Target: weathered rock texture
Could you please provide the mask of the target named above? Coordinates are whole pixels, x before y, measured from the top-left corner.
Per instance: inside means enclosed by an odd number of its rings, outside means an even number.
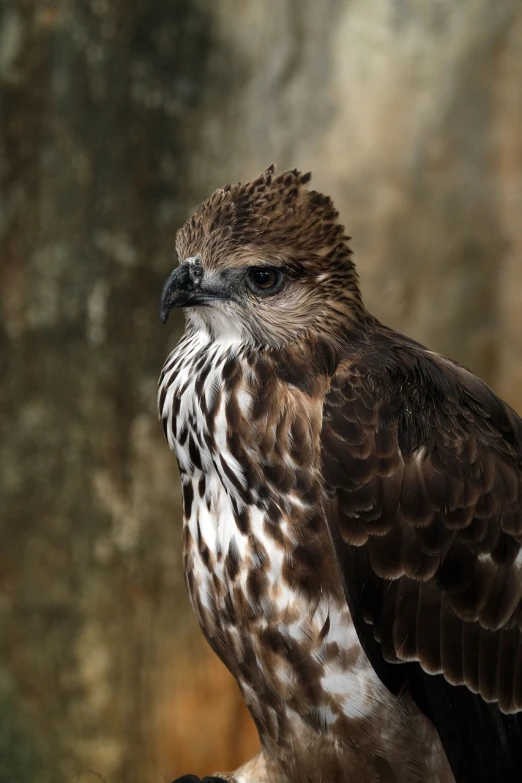
[[[0,783],[93,780],[97,771],[110,783],[157,783],[184,771],[205,772],[238,764],[256,743],[233,684],[200,640],[184,591],[179,548],[179,497],[177,477],[155,414],[155,383],[161,364],[176,335],[159,324],[156,305],[163,280],[173,265],[173,231],[197,202],[224,181],[249,178],[270,163],[315,170],[315,186],[333,193],[350,232],[367,302],[380,318],[469,365],[522,411],[522,8],[518,0],[265,0],[150,2],[146,0],[3,0],[0,19]]]

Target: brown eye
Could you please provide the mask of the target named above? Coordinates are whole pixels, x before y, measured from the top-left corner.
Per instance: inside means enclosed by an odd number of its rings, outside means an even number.
[[[279,289],[282,278],[282,274],[278,269],[270,267],[252,267],[247,274],[247,281],[249,286],[254,293],[274,293]]]

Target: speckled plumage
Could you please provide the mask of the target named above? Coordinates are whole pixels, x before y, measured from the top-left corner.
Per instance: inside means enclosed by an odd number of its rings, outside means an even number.
[[[308,176],[294,171],[275,178],[271,168],[254,182],[217,191],[179,231],[177,246],[189,293],[206,306],[187,306],[187,332],[166,363],[160,381],[159,409],[169,444],[178,457],[184,498],[183,549],[188,592],[205,636],[237,680],[260,734],[262,754],[228,778],[239,783],[378,783],[427,783],[492,779],[483,758],[486,777],[473,776],[474,760],[462,761],[452,738],[462,709],[482,710],[480,693],[508,713],[520,709],[522,681],[518,606],[522,592],[519,572],[522,423],[471,374],[377,323],[364,309],[343,228],[329,199],[307,190]],[[285,282],[274,296],[252,295],[244,284],[245,268],[281,268]],[[511,782],[510,752],[503,744],[502,723],[488,753],[506,754],[502,780]],[[457,695],[454,713],[443,723],[447,682]],[[469,743],[485,741],[475,731],[471,713]],[[467,707],[467,694],[479,707]]]
[[[176,450],[182,480],[185,514],[183,537],[185,574],[194,610],[209,643],[235,676],[260,733],[265,752],[274,764],[273,780],[300,780],[305,771],[310,781],[350,780],[348,776],[364,764],[366,781],[378,781],[380,770],[395,756],[406,781],[426,781],[431,748],[438,743],[426,719],[419,726],[413,705],[406,699],[398,701],[378,679],[360,645],[352,623],[319,505],[321,492],[318,463],[321,410],[308,396],[270,374],[270,365],[260,360],[256,351],[210,339],[198,329],[186,337],[166,365],[161,383],[163,416],[170,445]],[[374,724],[384,720],[388,730],[376,733]],[[258,781],[242,772],[237,781]],[[261,379],[265,390],[260,404],[259,388]]]

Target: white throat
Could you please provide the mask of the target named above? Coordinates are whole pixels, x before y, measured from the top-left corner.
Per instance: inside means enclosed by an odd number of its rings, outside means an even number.
[[[220,307],[212,307],[186,309],[185,313],[188,323],[198,332],[200,332],[207,336],[208,341],[221,344],[223,348],[234,347],[238,348],[246,342],[246,337],[243,329],[236,319],[232,318]]]

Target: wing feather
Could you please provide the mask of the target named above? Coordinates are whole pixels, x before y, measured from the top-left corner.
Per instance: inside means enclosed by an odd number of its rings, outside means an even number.
[[[390,664],[405,664],[405,680],[418,683],[412,689],[422,702],[420,683],[423,675],[441,675],[441,681],[479,695],[483,701],[496,703],[503,714],[522,711],[522,420],[471,373],[406,341],[375,357],[367,352],[341,363],[325,401],[321,440],[323,475],[329,497],[335,497],[335,507],[328,520],[344,578],[346,594],[359,636],[380,677],[386,682]],[[475,717],[478,725],[491,725],[504,732],[501,716],[486,719],[479,704]],[[425,690],[436,705],[431,683]],[[456,703],[471,704],[468,698],[460,697]],[[522,765],[522,747],[517,752]]]

